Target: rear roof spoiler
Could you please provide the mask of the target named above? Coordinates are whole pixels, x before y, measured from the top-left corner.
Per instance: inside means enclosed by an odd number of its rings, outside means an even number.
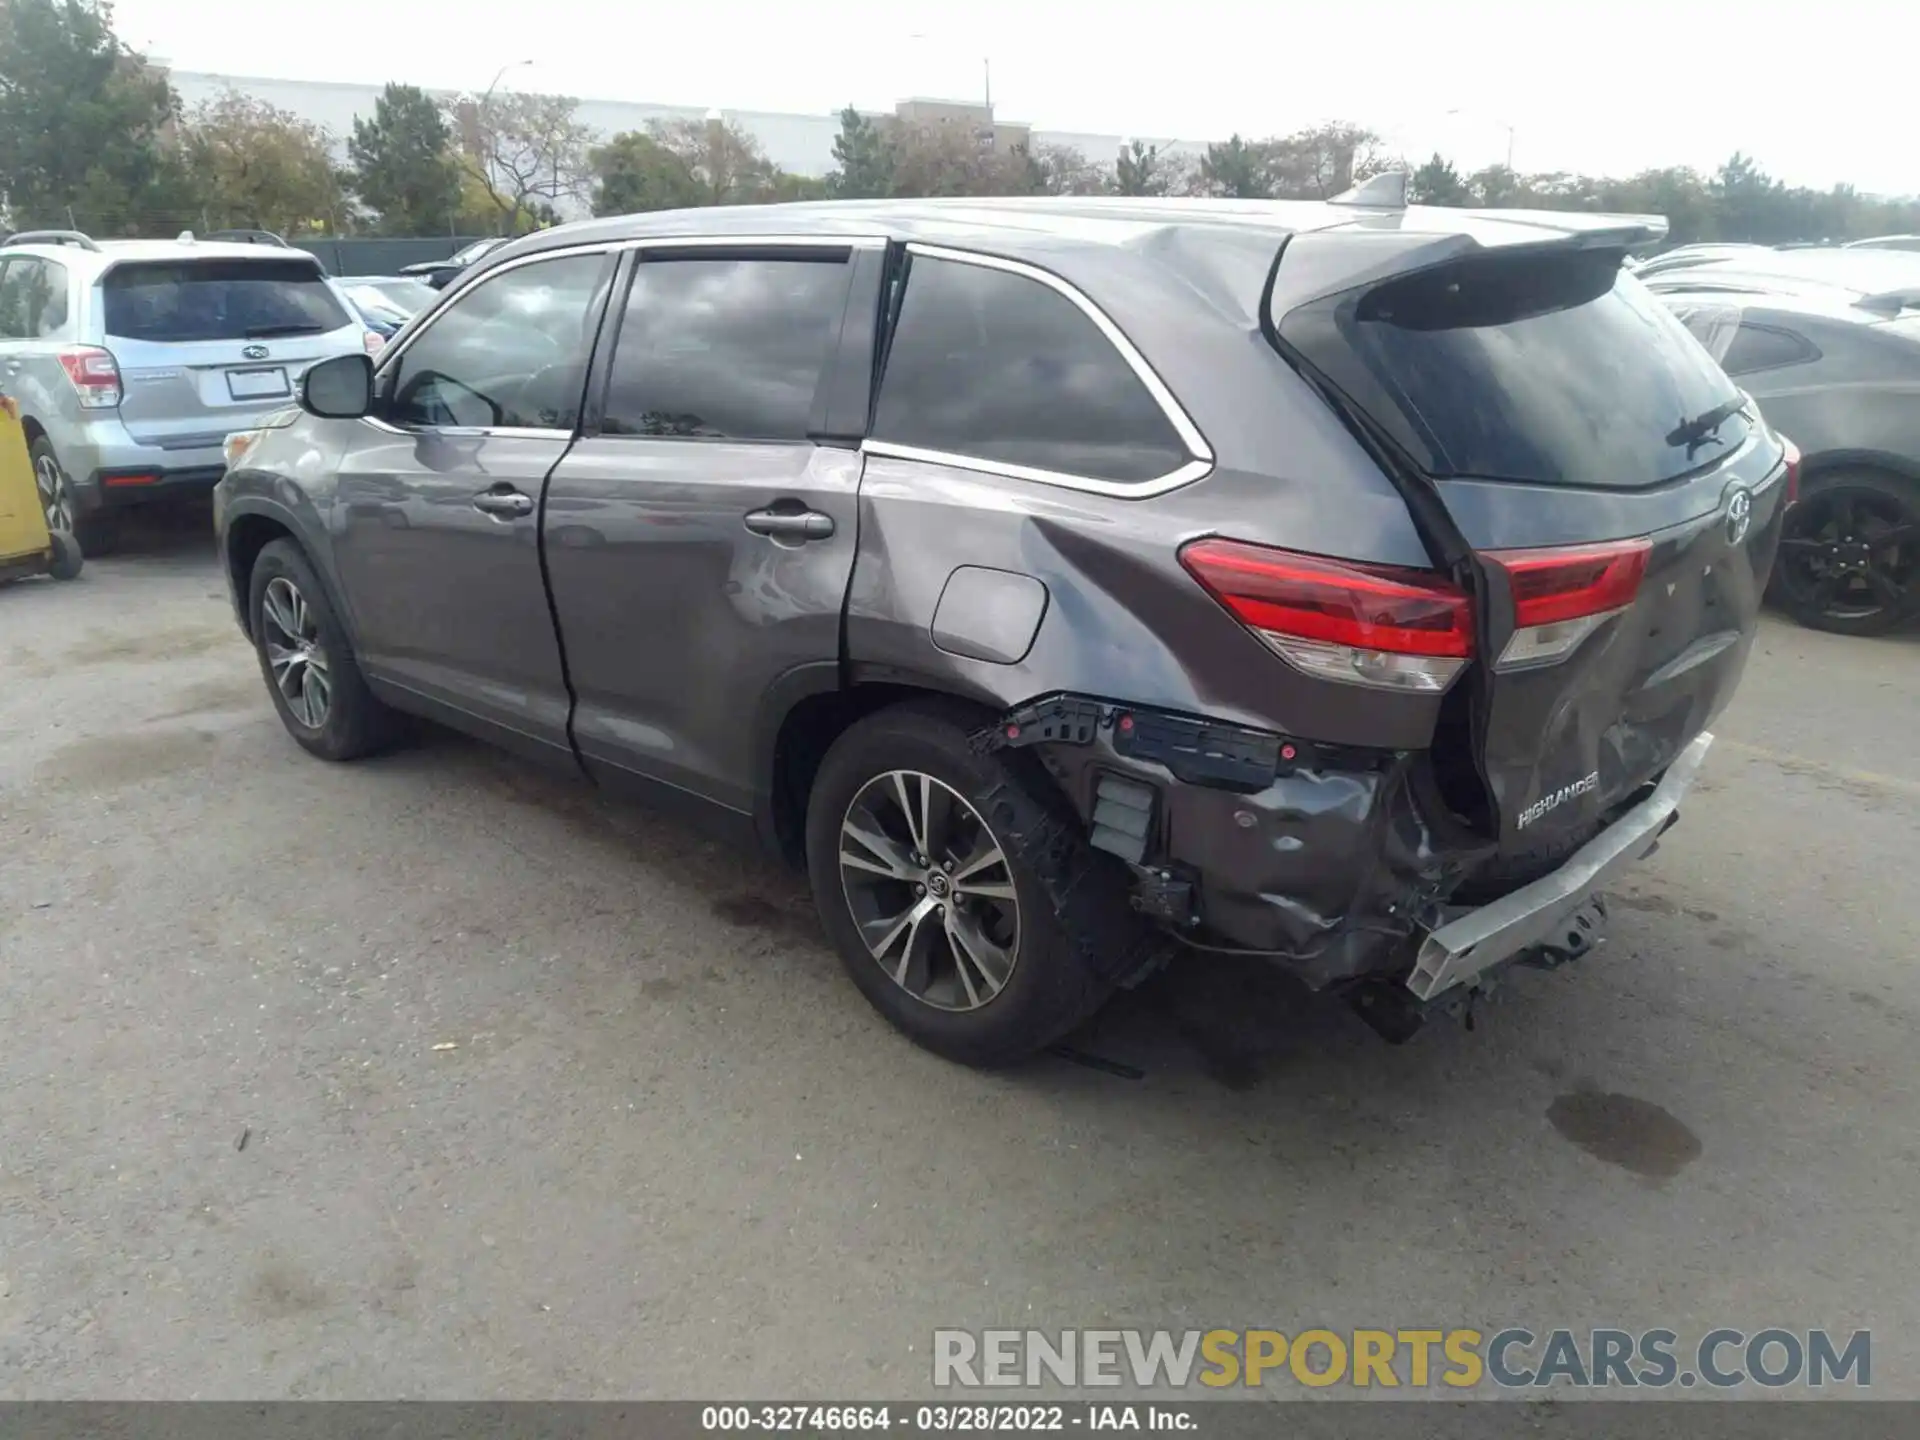
[[[1578,217],[1604,222],[1571,228],[1561,222],[1574,218],[1543,212],[1536,223],[1515,212],[1465,212],[1475,219],[1495,220],[1524,234],[1489,244],[1465,228],[1457,232],[1408,231],[1392,226],[1373,228],[1361,223],[1329,229],[1296,232],[1283,241],[1268,278],[1264,300],[1275,321],[1297,307],[1471,255],[1537,254],[1543,251],[1618,250],[1621,255],[1666,233],[1665,219],[1653,216]]]

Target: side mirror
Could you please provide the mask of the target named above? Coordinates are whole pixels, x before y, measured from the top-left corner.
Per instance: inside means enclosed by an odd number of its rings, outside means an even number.
[[[300,385],[300,405],[309,413],[322,418],[354,419],[366,416],[372,410],[374,366],[371,358],[363,354],[349,354],[334,357],[315,364],[305,372]]]

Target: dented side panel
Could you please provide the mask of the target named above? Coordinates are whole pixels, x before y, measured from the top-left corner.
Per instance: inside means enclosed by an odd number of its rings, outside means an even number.
[[[1305,517],[1283,500],[1288,482],[1225,469],[1152,501],[1127,501],[922,462],[867,456],[861,487],[859,545],[846,611],[846,656],[856,678],[903,678],[968,696],[1001,710],[1059,690],[1103,696],[1315,739],[1392,749],[1420,749],[1430,742],[1440,702],[1429,696],[1384,696],[1355,687],[1329,687],[1290,668],[1219,607],[1178,564],[1178,544],[1214,532],[1272,544],[1304,542]],[[979,567],[1033,578],[1048,592],[1044,614],[1024,656],[1006,663],[943,649],[934,636],[941,599],[957,569]],[[1412,534],[1404,507],[1391,493],[1376,522],[1384,532]]]

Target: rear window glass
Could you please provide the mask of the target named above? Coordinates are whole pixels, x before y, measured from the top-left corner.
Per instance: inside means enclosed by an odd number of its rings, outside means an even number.
[[[1633,277],[1620,270],[1618,252],[1476,256],[1298,309],[1280,322],[1280,334],[1396,439],[1422,469],[1437,477],[1474,477],[1613,489],[1659,484],[1710,463],[1745,440],[1747,421],[1737,414],[1715,427],[1688,424],[1739,398],[1737,390],[1686,328]]]
[[[314,264],[271,260],[196,260],[130,263],[116,266],[103,277],[106,332],[118,338],[159,342],[182,342],[260,338],[323,333],[350,325],[350,319]]]

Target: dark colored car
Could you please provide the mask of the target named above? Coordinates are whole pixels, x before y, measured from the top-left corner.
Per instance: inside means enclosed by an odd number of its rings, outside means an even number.
[[[504,237],[490,237],[473,242],[446,259],[416,263],[400,268],[399,275],[416,279],[436,290],[443,289],[467,268],[508,242]]]
[[[1657,276],[1647,281],[1803,453],[1801,501],[1788,513],[1770,595],[1800,622],[1817,629],[1860,635],[1879,634],[1920,616],[1920,256],[1857,248],[1768,253]]]
[[[354,356],[311,373],[300,411],[252,438],[219,488],[216,519],[236,606],[287,729],[314,754],[346,760],[388,740],[398,711],[434,717],[617,789],[657,795],[729,824],[807,868],[825,928],[865,996],[915,1040],[966,1062],[1007,1061],[1052,1041],[1151,964],[1191,949],[1259,953],[1316,987],[1342,990],[1388,1035],[1468,1002],[1508,964],[1582,955],[1599,934],[1602,888],[1671,825],[1746,661],[1790,483],[1785,449],[1694,339],[1620,265],[1657,221],[1320,204],[971,199],[714,209],[589,222],[523,239],[468,272],[373,364]]]

